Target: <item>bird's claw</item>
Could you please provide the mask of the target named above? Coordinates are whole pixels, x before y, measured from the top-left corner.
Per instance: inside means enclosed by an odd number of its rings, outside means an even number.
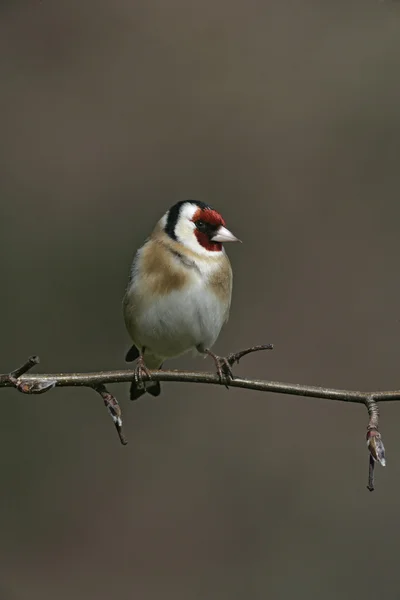
[[[151,376],[150,372],[146,366],[143,358],[142,356],[138,358],[136,366],[134,373],[134,379],[138,387],[140,386],[142,387],[144,386],[143,377],[145,377],[149,380],[151,380]]]
[[[222,385],[223,383],[228,390],[229,388],[228,384],[230,379],[235,379],[229,361],[226,357],[214,356],[214,360],[219,378]]]

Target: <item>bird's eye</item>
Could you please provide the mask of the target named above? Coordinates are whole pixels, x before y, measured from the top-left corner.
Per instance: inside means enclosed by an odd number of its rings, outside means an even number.
[[[196,220],[195,223],[196,228],[200,230],[204,230],[206,227],[206,223],[204,221],[200,220]]]

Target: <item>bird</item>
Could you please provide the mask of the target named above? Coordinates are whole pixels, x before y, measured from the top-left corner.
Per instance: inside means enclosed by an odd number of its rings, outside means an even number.
[[[161,218],[141,248],[136,252],[130,271],[128,283],[123,300],[123,312],[126,328],[133,343],[126,355],[126,362],[137,360],[134,379],[130,388],[130,399],[135,400],[147,392],[157,397],[161,390],[159,381],[151,380],[150,370],[160,370],[165,360],[180,356],[191,350],[204,356],[208,355],[214,360],[221,382],[226,381],[226,375],[233,377],[228,360],[213,353],[212,348],[229,316],[232,291],[232,268],[222,243],[241,241],[227,229],[225,221],[219,212],[206,203],[196,200],[184,200],[173,205]]]

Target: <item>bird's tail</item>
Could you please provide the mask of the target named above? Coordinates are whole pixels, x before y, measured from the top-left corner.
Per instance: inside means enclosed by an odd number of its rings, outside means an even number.
[[[137,384],[134,380],[130,387],[130,399],[135,400],[139,398],[147,392],[155,397],[160,395],[161,389],[160,382],[147,381],[142,384]]]
[[[133,381],[130,387],[130,399],[135,400],[139,398],[147,392],[155,397],[160,395],[161,391],[160,382],[154,381],[148,381],[141,383]],[[160,369],[162,366],[162,360],[158,357],[151,355],[145,354],[145,364],[150,369]],[[126,361],[131,362],[139,357],[139,352],[135,346],[133,346],[128,352],[126,356]]]

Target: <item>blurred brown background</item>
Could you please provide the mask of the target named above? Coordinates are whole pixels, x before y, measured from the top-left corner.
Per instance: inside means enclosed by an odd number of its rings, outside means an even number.
[[[273,352],[244,359],[236,371],[242,375],[355,389],[400,389],[399,165],[400,105],[400,2],[327,2],[215,1],[33,0],[0,4],[1,199],[1,370],[11,370],[35,352],[42,358],[41,371],[122,369],[129,342],[121,316],[121,301],[133,253],[169,205],[186,198],[202,199],[218,208],[244,245],[227,248],[236,274],[231,319],[215,349],[222,354],[263,341],[276,344]],[[209,600],[312,598],[352,600],[368,596],[399,599],[400,403],[381,405],[381,427],[388,455],[388,468],[377,470],[377,492],[367,493],[366,411],[363,407],[327,401],[180,384],[165,384],[162,397],[129,403],[127,384],[112,387],[123,406],[128,446],[122,448],[99,397],[87,390],[60,389],[40,397],[25,397],[11,390],[1,390],[0,600],[138,599]],[[188,357],[169,364],[173,367],[213,368],[211,363]]]

